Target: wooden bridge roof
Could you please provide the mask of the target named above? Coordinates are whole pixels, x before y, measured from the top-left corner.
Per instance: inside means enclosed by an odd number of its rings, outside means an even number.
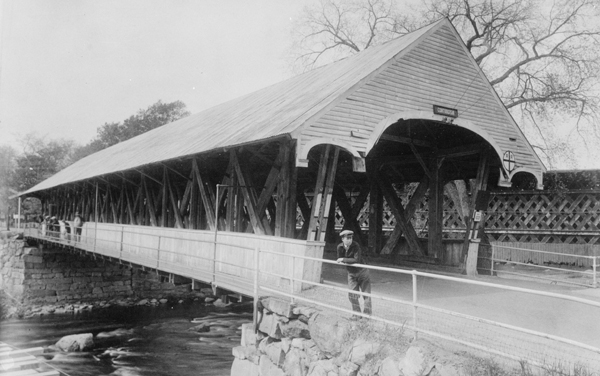
[[[80,160],[22,194],[33,193],[66,184],[223,148],[268,140],[285,134],[299,141],[298,160],[300,167],[312,146],[322,143],[332,143],[343,147],[357,157],[368,153],[386,127],[401,118],[417,118],[442,121],[442,116],[432,114],[432,104],[457,108],[460,114],[453,124],[475,131],[493,145],[499,156],[506,150],[514,150],[521,168],[535,175],[540,183],[544,167],[471,56],[454,28],[448,20],[442,20],[379,46],[373,47],[350,57],[305,73],[158,128],[98,152]]]

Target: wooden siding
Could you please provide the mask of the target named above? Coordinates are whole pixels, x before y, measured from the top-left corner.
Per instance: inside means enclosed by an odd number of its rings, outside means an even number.
[[[536,170],[541,168],[539,161],[504,107],[493,92],[489,84],[482,76],[479,69],[465,52],[464,47],[451,28],[451,24],[444,24],[438,29],[405,54],[401,54],[383,70],[355,89],[336,105],[305,128],[300,137],[300,144],[305,145],[319,138],[335,138],[351,145],[359,151],[367,152],[368,139],[352,137],[351,130],[361,130],[371,135],[381,120],[401,111],[422,111],[430,113],[434,104],[458,109],[459,117],[469,121],[484,130],[503,151],[510,150],[514,152],[519,165]],[[516,142],[510,141],[509,138],[517,138]]]
[[[89,251],[130,263],[207,282],[215,282],[217,286],[247,295],[252,295],[254,274],[254,254],[256,249],[261,251],[259,267],[261,271],[280,275],[261,274],[260,284],[290,292],[290,276],[312,282],[320,282],[321,272],[321,263],[317,261],[305,260],[273,254],[268,251],[298,256],[306,256],[320,259],[323,257],[324,243],[283,238],[221,231],[217,233],[217,247],[214,246],[215,233],[211,231],[193,230],[139,226],[86,222],[83,228],[81,241],[77,246]],[[310,286],[297,284],[293,288],[297,292]],[[213,269],[216,275],[213,280]]]

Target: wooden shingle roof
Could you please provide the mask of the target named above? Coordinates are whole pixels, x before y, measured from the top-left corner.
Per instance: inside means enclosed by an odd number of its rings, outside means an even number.
[[[456,33],[449,21],[442,20],[379,46],[373,47],[347,58],[313,70],[158,128],[84,158],[23,193],[25,194],[91,178],[218,149],[260,141],[287,134],[298,140],[301,145],[309,144],[311,138],[323,137],[318,130],[328,126],[327,118],[334,112],[344,111],[343,102],[353,95],[366,88],[398,62],[398,56],[402,56],[442,29],[449,29]],[[519,139],[525,147],[529,164],[543,167],[514,123],[507,132]],[[370,114],[371,123],[360,127],[362,131],[377,133],[377,123],[388,115],[377,108],[376,115]],[[351,145],[358,150],[366,150],[368,138]],[[395,105],[384,104],[390,114],[402,107],[402,102]],[[496,103],[496,111],[508,113],[503,105]],[[408,106],[419,109],[414,100],[409,98]],[[347,112],[370,111],[368,107],[361,110],[352,110]],[[491,95],[495,95],[486,80]],[[494,104],[492,99],[487,105]]]

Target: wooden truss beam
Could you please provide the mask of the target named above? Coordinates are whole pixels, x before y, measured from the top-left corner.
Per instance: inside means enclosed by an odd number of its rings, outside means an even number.
[[[421,246],[420,242],[416,233],[402,205],[401,200],[397,195],[392,185],[386,177],[382,174],[378,174],[378,181],[382,192],[396,220],[397,224],[403,232],[411,251],[419,256],[423,256],[425,253]]]

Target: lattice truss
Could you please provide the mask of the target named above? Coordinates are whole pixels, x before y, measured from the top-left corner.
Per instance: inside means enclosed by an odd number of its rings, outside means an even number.
[[[512,242],[530,242],[576,244],[600,244],[600,191],[576,191],[558,194],[546,192],[523,192],[496,192],[491,195],[486,217],[485,231],[492,240]],[[448,196],[444,196],[444,238],[463,238],[465,229],[465,224],[454,203]],[[419,205],[411,221],[419,236],[427,236],[428,200],[427,194]],[[388,204],[384,201],[383,224],[383,231],[392,231],[396,223]],[[368,214],[369,204],[368,199],[356,219],[364,231],[368,229],[369,223]],[[405,206],[412,194],[413,187],[397,190]],[[335,218],[336,228],[341,229],[344,225],[344,219],[340,210],[336,207]],[[353,205],[359,194],[352,194],[350,198]]]

